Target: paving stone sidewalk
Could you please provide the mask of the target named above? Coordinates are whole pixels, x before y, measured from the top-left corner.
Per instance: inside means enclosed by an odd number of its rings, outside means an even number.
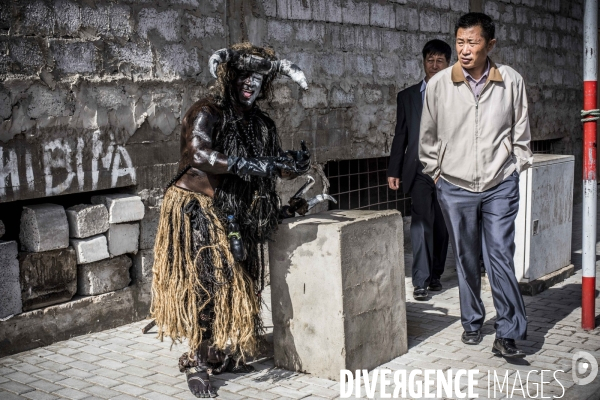
[[[540,382],[539,370],[561,370],[554,379],[544,376],[544,397],[561,396],[565,387],[564,399],[600,399],[600,375],[589,386],[574,385],[571,367],[573,355],[579,351],[585,351],[600,361],[600,327],[588,333],[580,329],[581,307],[580,233],[581,222],[575,217],[582,212],[576,208],[574,215],[573,261],[579,270],[573,277],[534,297],[525,297],[529,322],[528,339],[518,343],[528,354],[526,362],[510,363],[493,355],[490,350],[494,337],[495,315],[490,292],[484,292],[482,297],[487,311],[483,342],[477,346],[465,346],[460,340],[461,328],[456,273],[450,256],[442,282],[444,290],[433,295],[429,302],[417,302],[412,299],[410,279],[406,279],[409,352],[381,366],[391,370],[434,369],[438,370],[479,369],[477,393],[480,398],[522,398],[528,394],[517,389],[512,397],[505,392],[488,395],[487,375],[495,373],[502,378],[507,375],[512,386],[520,378],[525,386],[525,378],[530,370],[530,382]],[[0,400],[21,398],[38,399],[66,398],[71,399],[195,399],[189,392],[183,375],[177,370],[177,359],[186,349],[185,344],[171,345],[171,341],[159,342],[154,333],[143,335],[141,330],[148,320],[110,330],[77,337],[67,341],[0,359]],[[223,374],[212,378],[221,399],[334,399],[340,396],[340,383],[275,368],[270,351],[254,363],[257,372],[244,375]],[[265,296],[264,316],[267,327],[272,332],[268,290]],[[408,272],[412,255],[407,251],[406,263]],[[600,315],[600,301],[596,300],[596,315]],[[374,398],[382,398],[378,387]],[[531,393],[533,398],[534,386],[530,383]],[[461,388],[466,387],[466,381],[461,381]],[[360,392],[365,397],[364,384]]]

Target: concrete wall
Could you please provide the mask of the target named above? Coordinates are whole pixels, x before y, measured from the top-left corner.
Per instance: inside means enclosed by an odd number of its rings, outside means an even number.
[[[441,38],[452,42],[454,20],[471,8],[469,0],[388,1],[322,0],[145,0],[98,1],[40,0],[27,2],[4,0],[0,5],[0,75],[4,80],[0,86],[0,202],[133,185],[139,190],[162,187],[174,172],[178,154],[179,118],[213,81],[205,65],[212,51],[243,39],[274,46],[279,55],[297,62],[305,70],[312,89],[305,94],[283,80],[277,85],[276,100],[266,107],[277,121],[285,147],[297,146],[301,138],[309,142],[318,161],[388,155],[393,134],[396,92],[422,78],[420,51],[427,39]],[[559,147],[562,152],[580,154],[581,129],[576,117],[581,101],[582,1],[487,0],[474,2],[498,22],[498,49],[492,54],[495,60],[513,65],[527,79],[534,139],[564,138]]]
[[[152,249],[162,189],[175,172],[179,154],[179,121],[188,108],[213,82],[206,64],[213,51],[242,40],[274,47],[279,55],[295,62],[305,70],[311,90],[304,92],[284,78],[276,82],[274,102],[262,105],[278,123],[284,148],[298,147],[301,139],[306,140],[319,164],[335,159],[388,156],[394,131],[396,92],[423,79],[420,51],[427,40],[438,37],[453,43],[453,25],[460,15],[478,7],[497,20],[499,46],[491,55],[496,61],[510,64],[525,77],[529,94],[533,139],[559,139],[557,151],[576,155],[575,176],[580,176],[581,127],[577,116],[581,107],[582,0],[111,0],[0,0],[0,202],[0,220],[5,220],[7,241],[16,239],[22,204],[58,203],[64,206],[90,202],[91,194],[120,191],[140,195],[147,211],[140,225],[140,254],[148,254]],[[137,300],[120,311],[119,321],[146,317],[149,300],[148,281],[127,288]],[[81,321],[70,333],[99,329],[90,325],[96,314],[90,312],[89,319],[73,318],[68,305],[53,307],[60,322]],[[11,332],[35,332],[26,321],[37,321],[38,311],[1,325],[6,337]],[[304,181],[280,185],[284,201]],[[580,181],[576,179],[575,199],[580,198]],[[66,337],[60,332],[51,341]],[[75,197],[49,197],[69,194]]]

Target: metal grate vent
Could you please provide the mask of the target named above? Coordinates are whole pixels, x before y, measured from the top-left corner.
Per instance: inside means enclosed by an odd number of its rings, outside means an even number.
[[[328,161],[325,167],[325,173],[331,184],[329,193],[338,201],[338,205],[330,203],[330,210],[343,209],[341,210],[358,209],[377,210],[396,209],[400,211],[403,216],[409,216],[411,208],[411,199],[400,190],[396,191],[389,189],[387,182],[387,170],[389,157],[350,160]]]
[[[530,147],[533,153],[538,154],[550,154],[554,153],[554,145],[559,139],[550,139],[546,140],[539,140],[530,142]]]

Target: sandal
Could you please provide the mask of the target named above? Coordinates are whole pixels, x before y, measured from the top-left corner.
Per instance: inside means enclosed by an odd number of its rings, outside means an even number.
[[[191,392],[198,398],[212,398],[217,397],[217,394],[212,387],[209,378],[208,372],[204,369],[196,367],[192,367],[185,370],[188,386]]]

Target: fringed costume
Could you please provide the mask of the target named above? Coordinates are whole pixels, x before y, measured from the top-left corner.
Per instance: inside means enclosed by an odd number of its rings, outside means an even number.
[[[156,322],[161,340],[165,335],[176,341],[187,340],[191,350],[180,358],[180,370],[187,372],[189,389],[198,397],[214,397],[215,393],[209,384],[207,370],[221,372],[228,367],[223,360],[241,360],[257,355],[260,337],[263,330],[260,314],[260,294],[264,287],[265,266],[263,245],[276,229],[279,219],[280,201],[275,189],[275,177],[292,178],[307,172],[310,165],[310,154],[306,151],[282,151],[274,122],[256,106],[255,100],[268,97],[275,73],[283,73],[306,87],[305,78],[299,68],[285,60],[276,60],[272,50],[254,47],[246,43],[216,52],[210,62],[211,72],[219,74],[210,96],[195,103],[186,114],[182,122],[180,172],[168,185],[162,206],[154,253],[151,313]],[[232,251],[230,241],[232,234],[243,242],[244,257]],[[239,224],[239,233],[228,232],[228,219]]]

